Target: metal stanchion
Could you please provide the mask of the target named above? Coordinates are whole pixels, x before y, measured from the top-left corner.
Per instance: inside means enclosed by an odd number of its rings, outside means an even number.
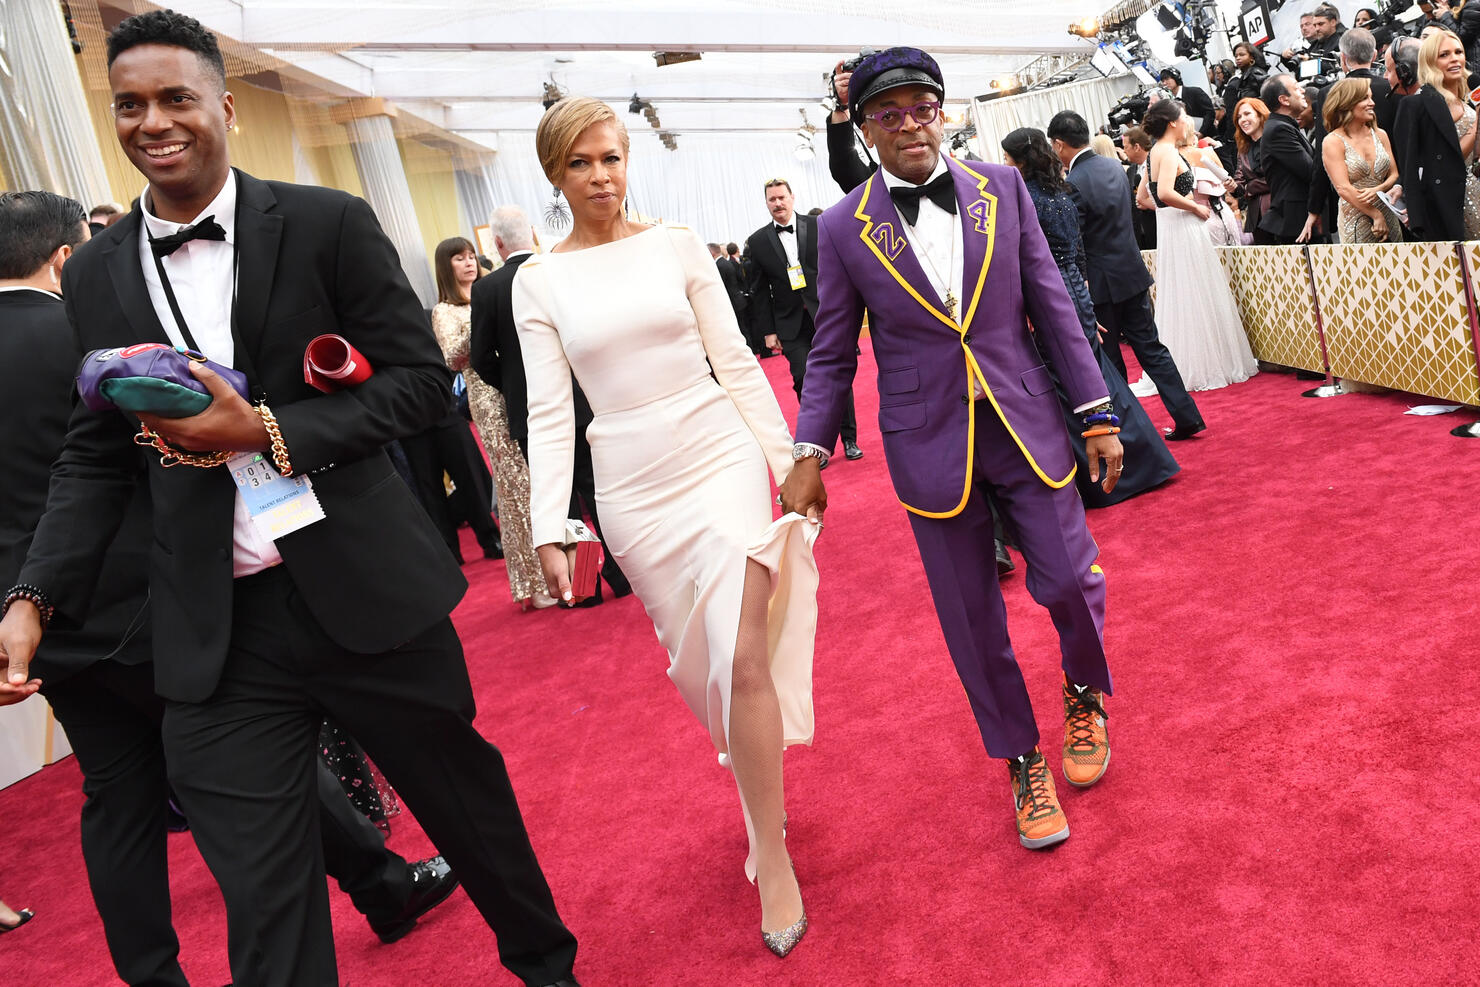
[[[1477,378],[1480,378],[1480,319],[1477,315],[1476,302],[1471,275],[1466,257],[1463,243],[1456,243],[1455,248],[1465,289],[1465,296],[1472,337],[1472,344],[1476,357]],[[1469,437],[1480,438],[1480,421],[1467,425],[1457,426],[1449,434],[1459,437]]]
[[[1310,247],[1307,243],[1303,248],[1303,254],[1307,268],[1318,337],[1325,374],[1325,384],[1302,393],[1302,397],[1321,398],[1340,396],[1346,393],[1332,375],[1323,322],[1310,251]]]

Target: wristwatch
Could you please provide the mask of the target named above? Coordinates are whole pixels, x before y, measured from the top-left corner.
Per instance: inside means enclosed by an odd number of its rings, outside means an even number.
[[[792,455],[794,463],[804,458],[814,458],[819,460],[819,466],[825,466],[830,459],[830,453],[821,447],[811,443],[801,442],[794,444]]]

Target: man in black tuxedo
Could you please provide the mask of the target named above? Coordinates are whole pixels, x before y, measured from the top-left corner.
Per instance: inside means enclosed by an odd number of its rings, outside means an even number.
[[[528,403],[525,370],[512,309],[512,286],[520,266],[534,251],[534,232],[524,212],[514,205],[496,208],[490,219],[490,228],[503,265],[492,274],[475,282],[471,291],[471,323],[469,361],[475,372],[504,395],[511,436],[528,459]],[[594,472],[586,430],[594,416],[582,390],[573,377],[572,390],[576,424],[575,453],[570,517],[578,518],[588,514],[599,537],[600,524],[596,506]],[[618,598],[631,594],[631,586],[610,551],[605,551],[601,574]],[[603,598],[599,581],[594,595],[574,606],[586,608],[602,604]]]
[[[77,756],[87,798],[81,821],[81,840],[91,888],[117,972],[129,984],[186,985],[171,917],[165,840],[168,792],[161,730],[166,703],[154,693],[147,576],[152,514],[146,485],[139,485],[102,563],[90,618],[77,630],[58,629],[47,635],[30,666]],[[23,565],[35,526],[45,507],[51,464],[63,445],[71,407],[70,394],[79,359],[59,290],[59,272],[83,237],[81,204],[44,191],[0,194],[0,352],[0,419],[27,422],[28,427],[0,432],[0,461],[6,464],[8,482],[0,486],[0,581],[9,586]],[[387,849],[380,831],[353,807],[334,775],[320,763],[318,783],[326,868],[385,942],[406,934],[419,916],[446,898],[459,883],[440,858],[411,864]],[[23,700],[28,692],[0,681],[0,706]],[[39,258],[45,260],[26,277],[18,276]]]
[[[709,243],[708,247],[715,262],[718,273],[729,297],[739,327],[744,335],[746,300],[741,272],[737,268],[729,259],[720,245],[716,243]]]
[[[800,400],[808,357],[815,331],[814,320],[818,308],[817,285],[817,228],[815,216],[795,214],[792,190],[785,179],[774,179],[766,183],[764,190],[772,220],[746,239],[752,263],[750,288],[752,313],[757,333],[764,333],[767,348],[781,348],[790,365],[795,391]],[[846,459],[855,460],[864,456],[857,443],[857,430],[853,399],[850,391],[840,429]]]
[[[314,748],[319,721],[330,715],[360,741],[458,873],[464,887],[497,934],[502,963],[529,985],[571,982],[576,942],[561,921],[528,839],[501,756],[473,727],[474,704],[459,640],[448,616],[467,585],[383,449],[387,442],[426,427],[445,411],[451,378],[393,247],[363,201],[333,190],[261,181],[229,167],[226,138],[236,118],[218,44],[198,22],[167,10],[126,18],[108,38],[108,63],[117,133],[125,153],[150,183],[132,212],[70,261],[62,277],[67,313],[82,351],[154,341],[187,345],[246,373],[256,406],[202,365],[193,366],[213,400],[203,413],[179,419],[76,409],[52,473],[50,497],[0,626],[10,685],[33,691],[27,670],[44,630],[82,627],[95,596],[96,576],[136,488],[140,423],[186,454],[222,450],[259,456],[285,476],[308,476],[320,509],[283,534],[255,521],[228,468],[180,466],[166,471],[149,452],[147,480],[153,505],[150,582],[156,689],[167,701],[162,732],[170,779],[226,902],[233,981],[241,987],[338,984],[319,829]],[[319,393],[304,382],[300,362],[307,341],[324,332],[342,333],[375,371],[351,392]]]
[[[1139,185],[1152,143],[1150,136],[1141,127],[1129,127],[1122,134],[1122,147],[1129,165],[1126,171],[1126,179],[1132,194],[1132,223],[1138,248],[1143,251],[1156,249],[1156,217],[1154,209],[1141,209],[1135,205],[1135,191]],[[1123,362],[1123,356],[1117,353],[1117,357]]]
[[[1267,79],[1261,91],[1261,98],[1270,112],[1258,147],[1270,190],[1270,203],[1261,216],[1256,234],[1256,242],[1262,244],[1291,244],[1302,242],[1310,234],[1306,222],[1315,155],[1311,144],[1300,131],[1296,119],[1309,108],[1304,90],[1290,74],[1276,74]]]
[[[1199,120],[1199,134],[1206,137],[1215,136],[1218,130],[1215,111],[1210,95],[1204,90],[1195,86],[1183,86],[1181,72],[1172,66],[1161,70],[1159,81],[1174,97],[1183,103],[1187,115]]]
[[[1104,349],[1124,377],[1126,371],[1120,345],[1122,338],[1130,345],[1145,372],[1156,383],[1160,397],[1174,424],[1163,433],[1168,440],[1188,439],[1206,428],[1199,410],[1188,393],[1173,358],[1158,336],[1148,292],[1153,281],[1138,251],[1132,224],[1133,203],[1124,172],[1116,161],[1096,154],[1089,148],[1089,130],[1084,118],[1072,111],[1062,111],[1053,117],[1046,132],[1058,157],[1065,166],[1078,210],[1086,255],[1088,280],[1097,320],[1103,328]]]

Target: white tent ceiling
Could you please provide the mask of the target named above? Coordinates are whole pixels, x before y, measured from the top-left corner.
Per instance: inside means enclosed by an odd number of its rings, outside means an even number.
[[[909,4],[799,0],[643,0],[628,4],[572,0],[459,0],[171,0],[171,5],[202,20],[215,30],[320,77],[345,93],[386,98],[437,125],[496,149],[500,133],[528,133],[538,124],[547,81],[567,92],[597,96],[623,108],[635,93],[655,106],[664,131],[677,135],[714,133],[786,135],[807,121],[821,127],[825,71],[863,46],[918,45],[940,59],[952,111],[963,112],[970,97],[989,91],[991,80],[1011,74],[1044,53],[1086,51],[1087,46],[1065,30],[1070,21],[1102,11],[1104,0],[959,0]],[[656,51],[697,51],[702,60],[659,67],[651,54]],[[628,118],[635,130],[648,124],[636,116]]]

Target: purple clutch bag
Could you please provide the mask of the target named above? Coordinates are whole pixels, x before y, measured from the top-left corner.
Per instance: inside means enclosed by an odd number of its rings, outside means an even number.
[[[82,401],[93,411],[119,410],[136,413],[143,412],[167,418],[190,417],[203,411],[211,404],[212,398],[204,385],[188,369],[191,362],[203,363],[224,379],[245,400],[249,399],[249,388],[245,374],[208,360],[201,354],[160,343],[144,343],[127,347],[92,351],[83,358],[76,381]]]

